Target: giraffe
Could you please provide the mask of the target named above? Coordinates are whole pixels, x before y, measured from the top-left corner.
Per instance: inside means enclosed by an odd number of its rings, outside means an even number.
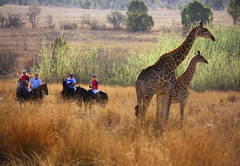
[[[174,94],[174,88],[176,84],[176,80],[175,76],[174,71],[186,57],[190,50],[196,38],[199,37],[207,38],[215,42],[214,36],[209,32],[207,28],[204,28],[202,22],[200,21],[198,26],[194,27],[188,34],[182,44],[177,48],[160,56],[156,62],[152,65],[142,70],[137,77],[135,81],[135,87],[137,95],[137,104],[135,107],[135,115],[142,119],[145,117],[148,107],[153,96],[156,94],[157,103],[156,106],[156,120],[157,120],[159,113],[161,102],[161,96],[166,94],[165,114],[165,118],[168,119],[169,115],[169,110],[173,94]]]
[[[195,56],[193,56],[187,66],[187,67],[182,75],[177,78],[177,82],[175,86],[175,91],[172,97],[172,102],[173,104],[178,103],[180,103],[180,115],[181,125],[184,117],[184,110],[189,94],[188,87],[192,79],[195,72],[195,69],[198,62],[205,63],[207,64],[208,63],[206,59],[200,54],[200,51],[197,51],[197,53],[195,53]],[[160,113],[161,119],[163,116],[164,104],[166,101],[166,95],[163,95],[162,97],[161,104],[162,102],[161,109],[161,115]]]

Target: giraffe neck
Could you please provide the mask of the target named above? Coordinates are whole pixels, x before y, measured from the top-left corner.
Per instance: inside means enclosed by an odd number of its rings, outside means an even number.
[[[166,53],[159,57],[158,62],[162,57],[166,57],[169,60],[171,64],[171,67],[174,71],[177,68],[186,57],[191,49],[194,42],[197,37],[197,27],[194,27],[188,34],[182,44],[177,48],[170,52]]]
[[[184,84],[186,87],[189,86],[190,83],[192,79],[195,72],[195,69],[197,64],[197,60],[193,59],[195,58],[193,57],[188,64],[187,67],[182,75],[177,78],[177,82],[181,84]]]

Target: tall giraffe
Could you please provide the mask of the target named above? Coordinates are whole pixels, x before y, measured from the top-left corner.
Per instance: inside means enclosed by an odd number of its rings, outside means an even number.
[[[215,39],[211,33],[209,32],[207,28],[204,28],[202,22],[200,21],[198,26],[194,27],[188,34],[182,44],[177,48],[160,56],[158,60],[152,65],[142,70],[137,77],[135,83],[135,87],[137,95],[137,104],[135,107],[135,113],[137,117],[144,118],[146,114],[149,104],[152,98],[155,94],[157,95],[156,114],[158,115],[161,103],[161,96],[166,94],[165,118],[168,119],[169,114],[169,110],[173,94],[174,94],[174,89],[176,82],[174,71],[186,57],[190,50],[194,42],[197,37],[208,38],[215,42]]]
[[[198,51],[191,59],[187,66],[187,67],[182,75],[177,78],[177,82],[175,86],[175,91],[172,97],[172,102],[173,104],[178,103],[180,103],[180,114],[181,124],[184,117],[184,110],[189,94],[188,87],[192,79],[195,72],[195,69],[198,62],[205,63],[207,64],[208,63],[206,59],[200,54],[200,51]],[[166,101],[166,95],[164,95],[162,96],[161,107],[161,119],[163,116],[164,104]],[[156,116],[158,116],[157,114]]]

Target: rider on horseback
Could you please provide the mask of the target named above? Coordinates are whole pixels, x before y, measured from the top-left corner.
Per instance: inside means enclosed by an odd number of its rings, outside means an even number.
[[[94,95],[97,99],[99,98],[98,87],[98,83],[99,85],[97,78],[97,77],[94,73],[92,76],[92,86],[89,86],[91,89]]]
[[[23,70],[22,73],[22,77],[21,75],[20,79],[22,83],[24,85],[22,86],[26,88],[28,92],[30,91],[28,87],[28,84],[30,79],[28,75],[27,74],[26,70]]]
[[[35,94],[36,96],[37,89],[41,84],[41,80],[42,79],[38,78],[38,73],[35,73],[35,77],[31,79],[31,84],[30,82],[31,90],[30,94],[32,97],[32,94]],[[42,97],[42,94],[41,95]]]
[[[73,73],[71,73],[69,78],[67,80],[68,92],[70,93],[74,93],[75,91],[76,80],[75,79]]]

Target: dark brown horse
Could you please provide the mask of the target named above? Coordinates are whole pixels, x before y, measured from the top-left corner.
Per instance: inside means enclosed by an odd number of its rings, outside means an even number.
[[[84,106],[86,106],[86,104],[90,104],[90,108],[93,103],[98,103],[102,106],[106,106],[105,105],[109,99],[107,93],[103,92],[105,91],[100,91],[99,90],[98,95],[97,95],[92,92],[92,90],[87,90],[79,86],[79,87],[76,88],[76,94],[80,103],[81,103],[82,100],[84,102]]]
[[[47,96],[48,94],[48,88],[46,83],[41,85],[35,90],[34,90],[31,96],[31,100],[36,100],[44,98],[43,97],[43,93],[41,92],[44,92]]]

